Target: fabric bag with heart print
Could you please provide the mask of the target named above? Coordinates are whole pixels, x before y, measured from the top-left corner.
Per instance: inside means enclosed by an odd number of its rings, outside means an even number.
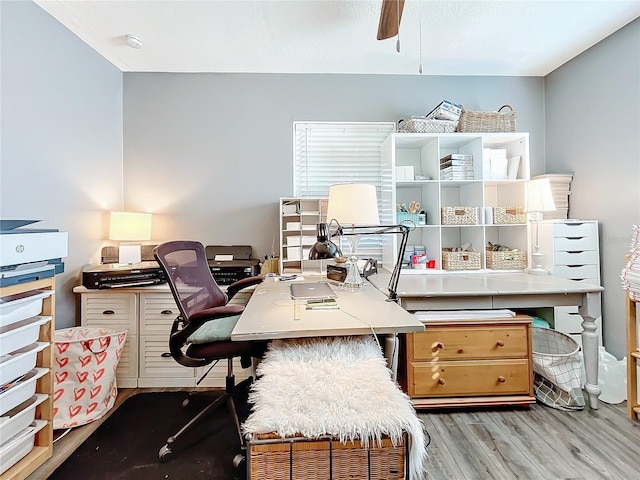
[[[127,332],[104,328],[75,327],[55,331],[54,364],[54,412],[53,429],[62,429],[84,425],[102,417],[113,407],[117,394],[116,369],[124,347]]]

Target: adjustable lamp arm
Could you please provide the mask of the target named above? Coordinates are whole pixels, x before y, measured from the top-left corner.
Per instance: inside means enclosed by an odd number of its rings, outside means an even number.
[[[397,302],[397,287],[399,280],[402,261],[404,257],[408,236],[412,228],[403,224],[382,226],[356,226],[340,233],[345,236],[354,235],[369,235],[392,234],[401,234],[400,246],[394,268],[388,285],[389,299],[391,301]]]

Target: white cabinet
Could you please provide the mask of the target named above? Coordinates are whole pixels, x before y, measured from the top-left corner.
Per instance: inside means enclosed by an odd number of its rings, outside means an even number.
[[[501,245],[524,252],[529,248],[529,228],[525,215],[518,215],[518,223],[496,223],[495,207],[502,213],[507,209],[522,212],[525,202],[525,182],[530,179],[529,164],[529,133],[478,133],[426,134],[393,133],[383,143],[383,158],[385,170],[390,172],[389,179],[382,187],[381,211],[390,215],[386,220],[396,224],[395,212],[397,205],[410,205],[412,201],[419,202],[426,215],[425,225],[417,224],[408,241],[408,246],[425,246],[428,259],[435,259],[436,269],[418,270],[403,269],[403,273],[422,273],[442,270],[442,248],[457,248],[469,243],[480,255],[477,269],[487,269],[485,249],[488,243]],[[472,158],[472,166],[453,178],[449,178],[442,174],[441,160],[451,153]],[[476,221],[470,221],[460,224],[440,217],[443,207],[449,212],[475,212]],[[384,259],[385,264],[393,265],[398,242],[395,238],[389,257]],[[406,169],[401,167],[413,167],[414,179],[398,181],[398,173],[406,179]],[[499,163],[503,166],[506,159],[506,170],[496,169]],[[526,269],[526,259],[521,267],[516,270]],[[466,179],[456,179],[459,175]]]
[[[552,274],[561,277],[596,285],[600,285],[600,272],[598,222],[589,220],[544,220],[539,222],[539,243],[543,255],[542,266]],[[556,330],[570,335],[581,346],[582,318],[578,311],[578,307],[554,307],[553,312],[553,325]],[[602,317],[595,319],[598,327],[599,344],[602,345]],[[535,227],[531,234],[535,235]]]
[[[310,250],[316,241],[316,224],[326,220],[327,202],[327,197],[281,197],[279,201],[280,217],[280,273],[300,273],[309,269],[318,269],[318,262],[308,260]]]
[[[80,294],[81,302],[81,325],[89,326],[127,329],[128,333],[122,356],[118,364],[116,375],[117,384],[119,388],[152,387],[224,387],[227,370],[227,361],[222,361],[215,365],[201,383],[196,383],[210,366],[198,368],[188,368],[177,363],[169,354],[169,335],[172,323],[180,313],[167,284],[151,287],[111,290],[96,290],[79,287],[74,288],[74,292]],[[247,289],[236,294],[230,303],[246,305],[251,295],[252,289]],[[250,370],[243,370],[238,359],[234,359],[234,372],[237,382],[250,375]]]

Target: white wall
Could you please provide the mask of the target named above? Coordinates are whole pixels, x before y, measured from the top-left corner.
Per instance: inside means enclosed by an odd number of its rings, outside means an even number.
[[[69,254],[65,261],[65,272],[56,277],[56,328],[72,326],[76,321],[76,304],[72,288],[78,283],[82,266],[100,260],[99,251],[106,237],[107,225],[105,211],[122,207],[122,73],[34,3],[22,1],[1,1],[0,5],[2,58],[0,102],[2,106],[1,123],[0,217],[4,219],[42,219],[33,227],[54,228],[69,232]]]
[[[632,225],[640,223],[640,21],[639,18],[545,77],[545,109],[546,169],[548,173],[574,173],[570,203],[570,216],[574,218],[598,220],[600,224],[601,274],[604,291],[603,297],[603,332],[605,348],[620,359],[625,355],[625,304],[620,275],[631,241]]]

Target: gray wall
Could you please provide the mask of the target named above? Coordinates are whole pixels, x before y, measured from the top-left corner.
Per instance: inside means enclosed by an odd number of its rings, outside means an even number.
[[[57,327],[69,327],[76,323],[76,304],[72,288],[78,283],[82,266],[100,260],[99,251],[107,234],[107,219],[104,211],[122,208],[122,73],[31,1],[0,1],[1,28],[0,39],[2,64],[0,80],[1,126],[0,175],[0,217],[4,219],[44,219],[33,227],[56,228],[69,233],[69,254],[65,260],[65,273],[56,277],[56,300]]]
[[[278,197],[292,195],[292,122],[296,120],[312,121],[394,121],[415,114],[425,114],[443,99],[451,99],[473,109],[494,110],[508,102],[518,110],[519,129],[530,132],[532,169],[535,174],[544,172],[543,109],[543,82],[542,78],[339,75],[216,74],[125,73],[124,78],[124,127],[125,203],[128,209],[154,212],[154,230],[158,241],[188,236],[209,244],[252,244],[256,257],[271,253],[272,241],[278,251]]]
[[[548,173],[574,173],[570,203],[570,215],[574,218],[600,220],[601,276],[605,292],[603,296],[603,332],[606,349],[621,359],[625,354],[625,306],[620,274],[631,242],[632,226],[640,222],[640,20],[639,18],[545,77],[546,141],[546,169]]]

